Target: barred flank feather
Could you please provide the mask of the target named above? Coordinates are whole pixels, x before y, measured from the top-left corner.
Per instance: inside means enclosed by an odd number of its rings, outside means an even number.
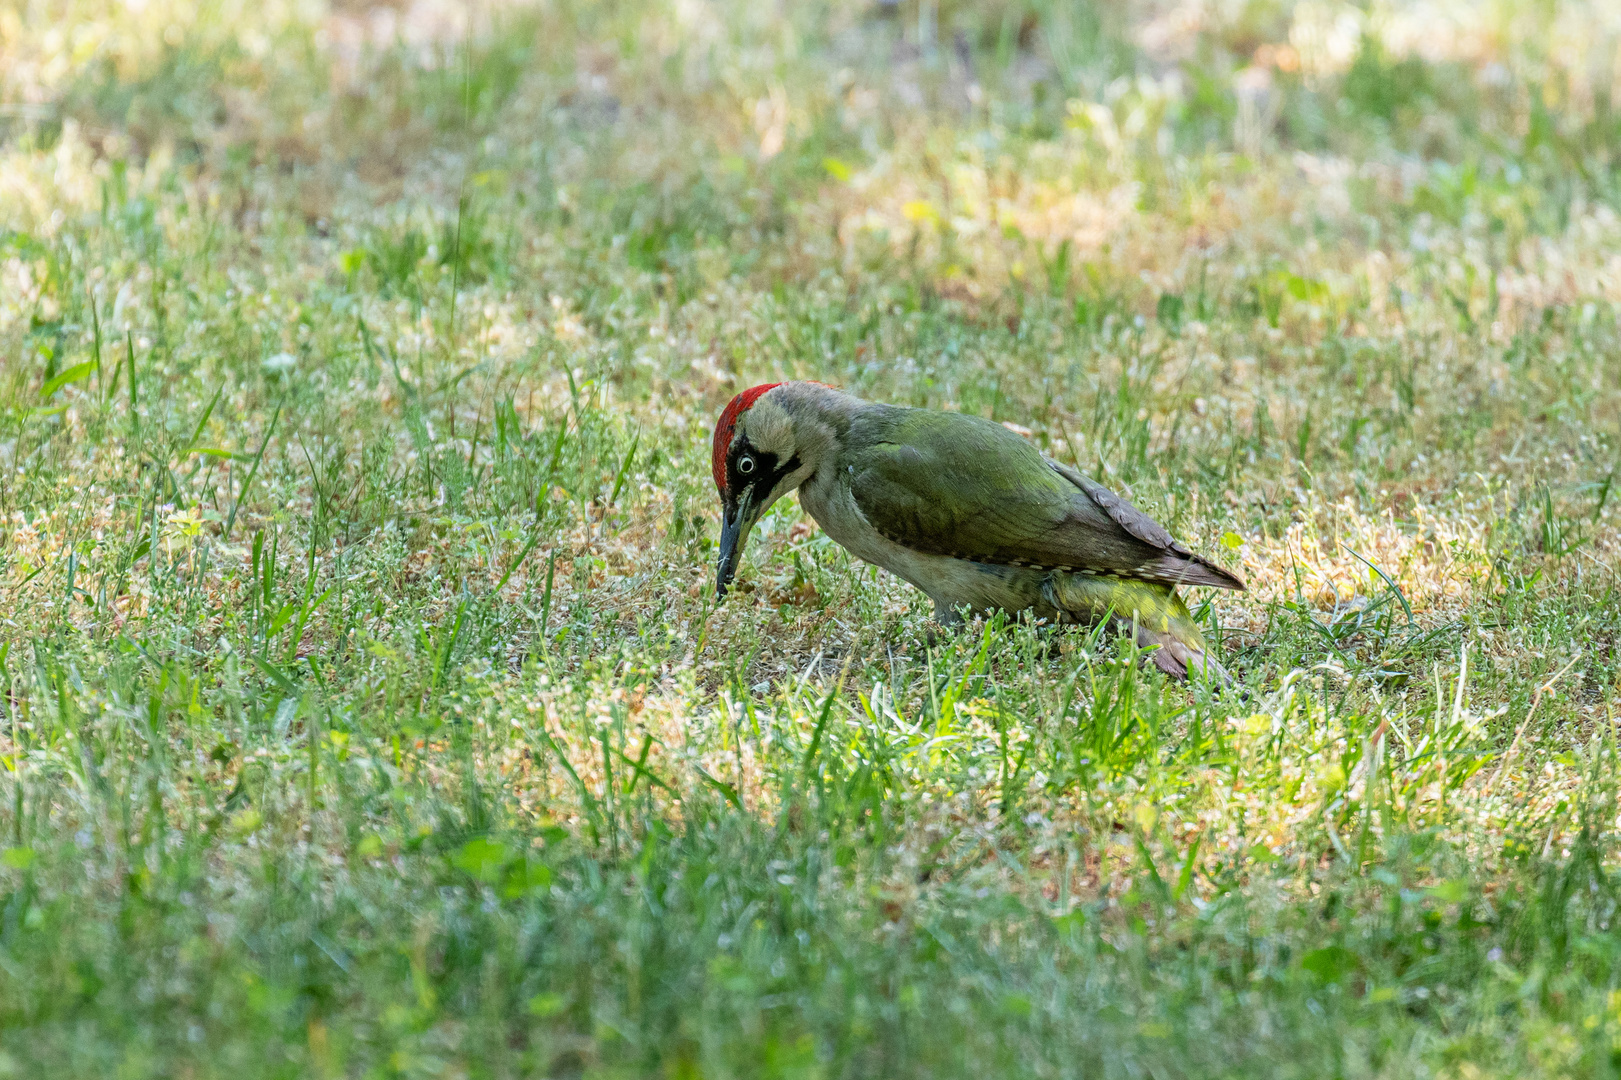
[[[1178,678],[1187,678],[1190,673],[1202,672],[1225,686],[1233,681],[1221,665],[1208,655],[1205,640],[1184,602],[1170,586],[1148,581],[1101,577],[1075,573],[1054,572],[1043,583],[1043,598],[1055,609],[1061,621],[1094,624],[1106,620],[1126,631],[1134,627],[1137,643],[1144,648],[1153,648],[1148,657],[1164,672]]]

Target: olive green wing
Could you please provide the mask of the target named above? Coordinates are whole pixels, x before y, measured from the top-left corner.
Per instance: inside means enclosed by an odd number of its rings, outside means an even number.
[[[1172,585],[1195,585],[1243,591],[1246,585],[1237,576],[1197,555],[1174,539],[1161,525],[1124,498],[1074,469],[1050,460],[1046,464],[1080,491],[1083,500],[1100,511],[1122,531],[1148,547],[1153,552],[1130,576]]]
[[[882,536],[911,550],[987,563],[1135,577],[1155,581],[1243,588],[1236,578],[1205,563],[1179,545],[1159,525],[1122,498],[1076,472],[1048,461],[1026,440],[995,423],[977,417],[904,409],[883,409],[858,420],[851,428],[840,468],[860,511]]]

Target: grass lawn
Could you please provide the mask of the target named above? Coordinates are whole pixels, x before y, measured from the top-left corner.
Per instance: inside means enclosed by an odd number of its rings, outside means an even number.
[[[0,1077],[1445,1077],[1605,1077],[1621,1073],[1621,851],[1617,801],[1621,386],[1621,14],[1608,0],[1407,3],[611,0],[463,4],[10,0],[0,24]],[[712,420],[736,391],[779,378],[818,378],[873,399],[988,415],[1123,493],[1251,587],[1188,597],[1242,693],[1168,683],[1110,636],[991,620],[941,632],[923,595],[846,555],[788,499],[764,519],[726,603],[713,599],[718,507],[707,461]]]

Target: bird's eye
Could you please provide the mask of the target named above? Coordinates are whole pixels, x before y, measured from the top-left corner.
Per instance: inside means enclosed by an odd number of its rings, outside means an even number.
[[[752,457],[745,455],[740,458],[737,465],[738,471],[742,474],[751,474],[755,468],[755,462]]]

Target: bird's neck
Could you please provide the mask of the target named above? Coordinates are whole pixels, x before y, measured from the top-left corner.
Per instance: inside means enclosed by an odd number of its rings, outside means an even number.
[[[836,389],[815,383],[795,382],[782,385],[777,392],[781,397],[781,404],[793,421],[795,453],[813,474],[831,466],[837,456],[837,449],[846,436],[855,417],[863,410],[871,407],[868,403]]]

